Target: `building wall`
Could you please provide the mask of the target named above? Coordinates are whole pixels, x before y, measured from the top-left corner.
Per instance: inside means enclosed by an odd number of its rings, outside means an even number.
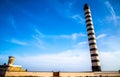
[[[120,77],[120,73],[118,72],[94,72],[94,76],[97,76],[108,77],[106,76],[111,77]]]
[[[29,77],[27,76],[33,77],[31,76],[36,77],[52,77],[53,75],[53,73],[51,72],[6,72],[5,76],[7,77],[8,75],[8,77],[11,76],[12,77],[17,76],[15,77],[20,76],[26,76]]]
[[[94,76],[94,73],[90,72],[61,72],[60,75],[60,77],[81,77],[90,76]]]
[[[53,72],[6,72],[5,77],[19,77],[17,76],[21,77],[19,76],[26,77],[120,77],[120,73],[116,72],[59,72],[59,76],[53,76]]]
[[[8,67],[6,71],[17,72],[25,72],[25,70],[21,67],[14,67],[10,66],[12,67]]]

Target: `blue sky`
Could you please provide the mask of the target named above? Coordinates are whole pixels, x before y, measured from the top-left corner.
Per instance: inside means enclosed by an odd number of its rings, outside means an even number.
[[[0,64],[2,64],[8,60],[8,56],[14,56],[16,57],[15,62],[16,65],[22,65],[24,69],[25,68],[26,68],[31,71],[86,71],[91,71],[90,53],[88,44],[86,27],[85,23],[84,14],[83,8],[85,3],[88,3],[91,9],[92,15],[96,36],[99,53],[100,57],[101,65],[103,71],[112,70],[119,70],[120,68],[120,59],[119,61],[120,55],[120,42],[119,44],[120,36],[120,23],[119,25],[120,19],[120,1],[118,0],[0,0],[0,61],[1,59]]]

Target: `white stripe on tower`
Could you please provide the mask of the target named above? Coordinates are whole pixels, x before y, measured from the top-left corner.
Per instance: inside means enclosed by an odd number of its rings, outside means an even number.
[[[85,3],[84,8],[84,15],[85,13],[86,24],[88,36],[89,45],[91,57],[92,69],[93,72],[97,71],[101,71],[100,60],[99,59],[97,47],[96,42],[95,36],[94,29],[92,21],[91,13],[90,8],[87,3],[86,5]]]

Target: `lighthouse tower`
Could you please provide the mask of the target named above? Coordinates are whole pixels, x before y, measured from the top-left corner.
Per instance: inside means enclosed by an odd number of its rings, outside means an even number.
[[[92,68],[93,73],[94,72],[101,71],[101,67],[99,58],[98,53],[98,49],[97,48],[95,34],[94,29],[92,21],[91,13],[90,8],[87,3],[86,5],[85,3],[84,8],[84,12],[86,23],[87,30],[88,36],[89,45],[91,58]]]
[[[8,65],[10,66],[14,64],[14,61],[15,57],[11,56],[9,56]]]

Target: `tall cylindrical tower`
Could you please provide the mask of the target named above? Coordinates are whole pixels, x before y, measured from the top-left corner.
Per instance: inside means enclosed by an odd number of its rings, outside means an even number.
[[[87,3],[86,5],[85,3],[84,8],[84,12],[86,23],[87,30],[88,36],[89,45],[91,58],[92,68],[93,73],[94,72],[97,71],[101,71],[101,67],[99,58],[98,53],[96,42],[95,33],[94,34],[94,29],[92,21],[91,13],[90,8]]]
[[[10,66],[14,64],[14,61],[15,57],[11,56],[9,56],[8,65]]]

